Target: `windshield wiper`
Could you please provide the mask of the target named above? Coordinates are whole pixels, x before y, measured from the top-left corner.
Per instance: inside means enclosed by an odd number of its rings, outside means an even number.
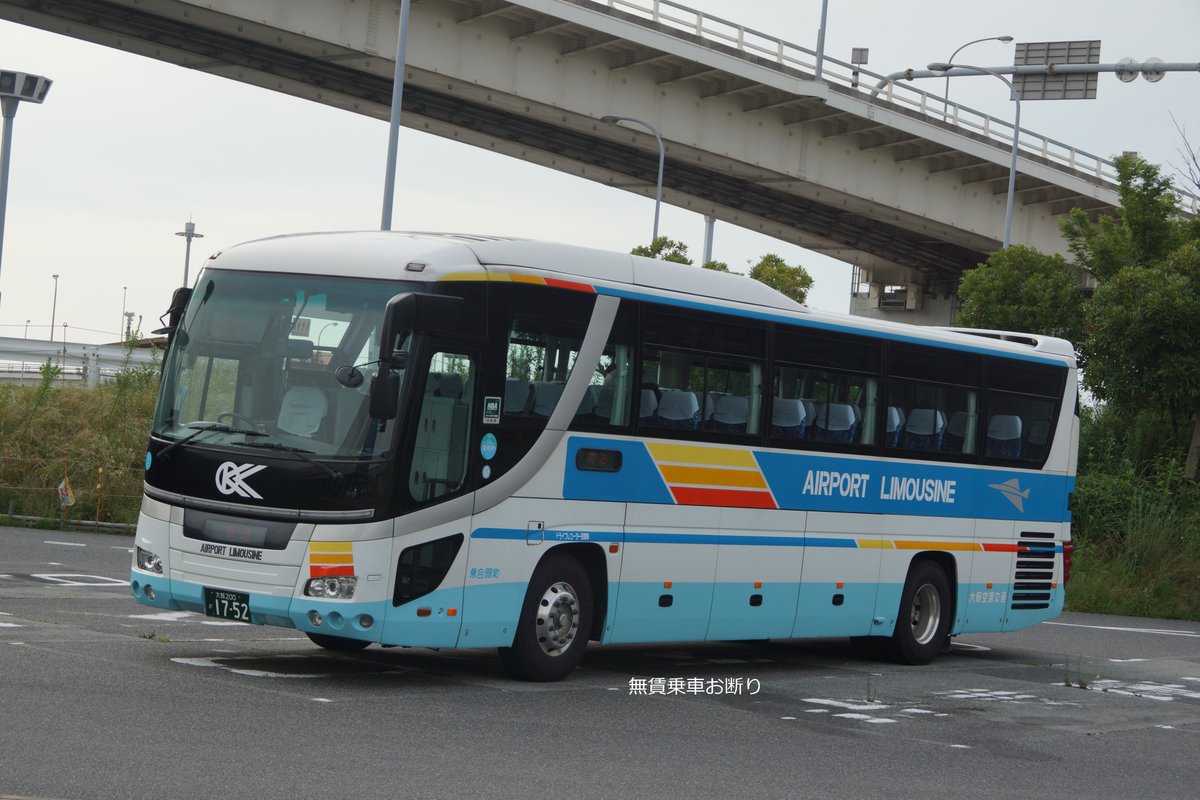
[[[242,434],[248,436],[267,436],[264,432],[247,429],[234,428],[230,426],[218,423],[214,423],[199,427],[191,425],[186,427],[195,428],[194,432],[173,442],[158,453],[157,458],[163,458],[176,448],[188,443],[203,434],[214,432],[236,434]]]
[[[341,480],[344,476],[321,461],[313,457],[311,451],[276,442],[246,442],[243,446],[273,450],[290,453],[320,468],[337,481]]]

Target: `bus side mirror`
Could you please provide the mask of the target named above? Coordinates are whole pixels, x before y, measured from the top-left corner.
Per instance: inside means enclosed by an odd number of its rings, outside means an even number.
[[[446,332],[456,330],[464,302],[460,297],[419,293],[401,293],[388,300],[382,326],[380,358],[388,366],[400,366],[397,362],[397,346],[400,335],[405,332]]]
[[[190,287],[182,287],[175,290],[168,310],[164,315],[167,319],[165,327],[153,331],[153,335],[172,334],[178,326],[193,291]]]
[[[369,415],[372,419],[383,420],[395,419],[398,413],[400,378],[399,374],[386,367],[381,365],[381,369],[372,378],[369,391]]]

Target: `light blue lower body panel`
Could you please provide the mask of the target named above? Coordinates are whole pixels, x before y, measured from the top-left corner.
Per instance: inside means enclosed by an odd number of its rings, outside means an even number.
[[[872,635],[877,598],[877,585],[873,583],[845,583],[841,588],[835,583],[813,582],[800,585],[797,614],[792,632],[792,638],[863,636]]]
[[[672,641],[698,641],[706,638],[713,601],[713,584],[709,582],[675,582],[668,588],[661,582],[621,582],[616,608],[616,618],[612,622],[612,635],[609,641],[615,643],[661,642]]]
[[[527,588],[525,583],[508,582],[473,585],[464,590],[462,611],[463,615],[461,636],[458,643],[462,647],[504,647],[511,646]]]
[[[712,605],[712,617],[706,637],[710,640],[766,639],[787,638],[791,635],[795,619],[799,587],[797,583],[765,583],[759,588],[753,588],[753,584],[740,583],[717,583],[714,589]]]
[[[388,602],[381,638],[382,644],[436,648],[454,648],[458,643],[464,608],[462,586],[435,591],[394,608]]]

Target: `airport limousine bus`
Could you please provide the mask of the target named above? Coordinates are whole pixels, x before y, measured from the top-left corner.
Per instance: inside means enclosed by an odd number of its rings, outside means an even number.
[[[1060,614],[1070,567],[1069,503],[1077,458],[1077,372],[1070,343],[1039,336],[924,328],[813,311],[750,279],[676,264],[564,245],[486,237],[371,232],[295,235],[244,243],[210,257],[192,289],[177,290],[169,315],[170,342],[148,450],[130,587],[139,603],[229,620],[296,628],[325,649],[355,650],[373,643],[434,648],[498,648],[505,666],[528,680],[560,680],[577,665],[588,643],[853,637],[881,645],[902,663],[926,663],[962,633],[1017,630]]]

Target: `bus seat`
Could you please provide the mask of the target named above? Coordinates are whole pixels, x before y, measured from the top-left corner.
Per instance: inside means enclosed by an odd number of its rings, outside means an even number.
[[[806,414],[805,407],[802,401],[798,399],[774,398],[773,403],[771,432],[774,437],[786,439],[800,439],[804,437],[806,426]]]
[[[683,390],[663,390],[655,414],[655,423],[664,427],[689,428],[697,428],[699,420],[699,402],[695,393]]]
[[[533,395],[533,387],[528,381],[517,378],[510,377],[506,378],[503,402],[503,412],[507,414],[526,414],[531,406]]]
[[[885,445],[889,447],[895,447],[899,444],[900,434],[904,424],[904,417],[903,412],[898,406],[889,406],[887,410],[885,434]]]
[[[955,411],[951,415],[947,425],[944,440],[944,449],[948,452],[963,452],[967,428],[968,414],[964,411]]]
[[[925,408],[912,410],[907,418],[903,439],[903,446],[908,449],[923,450],[940,450],[945,430],[945,418],[941,411]]]
[[[328,401],[324,392],[319,388],[310,386],[293,386],[285,392],[276,425],[279,429],[292,435],[312,438],[320,430],[328,411]]]
[[[856,441],[857,426],[854,413],[854,405],[846,403],[830,403],[823,409],[824,413],[817,418],[818,437],[821,441],[841,443],[852,443]]]
[[[740,395],[724,395],[717,400],[713,416],[706,427],[710,430],[721,432],[727,432],[742,433],[746,432],[749,416],[749,397]]]
[[[1025,451],[1027,458],[1035,459],[1039,459],[1043,456],[1050,432],[1050,426],[1048,421],[1044,420],[1040,420],[1031,424],[1026,442],[1027,449]]]
[[[588,385],[585,389],[585,391],[575,415],[577,417],[593,415],[598,399],[599,391],[601,387],[597,385]]]
[[[606,423],[611,420],[614,395],[614,387],[609,385],[599,387],[597,394],[595,405],[592,412],[597,421]]]
[[[658,405],[658,400],[655,391],[649,388],[642,388],[640,392],[639,409],[639,419],[644,422],[650,420],[656,412]]]
[[[551,381],[536,381],[532,383],[534,391],[533,414],[538,416],[547,417],[551,415],[562,394],[565,384]]]
[[[1015,415],[993,415],[989,421],[986,443],[986,455],[991,457],[1006,458],[1019,458],[1021,454],[1021,444],[1022,422],[1020,417]]]

